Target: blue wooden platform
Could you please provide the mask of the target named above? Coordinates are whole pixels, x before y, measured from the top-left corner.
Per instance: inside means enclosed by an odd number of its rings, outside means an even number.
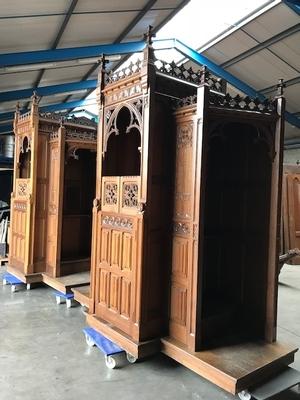
[[[107,356],[115,355],[116,354],[125,353],[123,349],[122,349],[114,343],[104,336],[92,328],[88,327],[87,327],[83,329],[84,334],[89,337],[94,344]]]

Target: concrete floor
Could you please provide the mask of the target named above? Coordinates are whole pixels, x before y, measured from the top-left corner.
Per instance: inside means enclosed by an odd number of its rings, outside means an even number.
[[[80,307],[68,309],[63,305],[57,306],[51,288],[39,287],[29,291],[23,290],[12,294],[9,286],[0,286],[0,400],[77,400],[81,399],[96,400],[130,400],[135,399],[144,400],[163,399],[182,400],[212,400],[233,399],[233,397],[162,354],[145,361],[130,365],[118,370],[110,370],[106,368],[103,355],[97,348],[88,349],[81,330],[85,325],[85,317]],[[279,339],[292,343],[300,347],[300,266],[285,266],[280,276],[278,329]],[[295,389],[287,391],[276,397],[277,400],[300,400],[300,394]],[[297,354],[294,367],[300,370],[300,354]],[[0,268],[0,278],[5,269]]]

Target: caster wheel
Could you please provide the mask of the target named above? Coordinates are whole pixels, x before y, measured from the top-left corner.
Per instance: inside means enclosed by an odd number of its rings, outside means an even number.
[[[86,342],[89,347],[91,347],[95,346],[95,342],[93,340],[89,335],[85,335]]]
[[[72,306],[72,300],[70,299],[66,299],[66,304],[67,308],[71,308]]]
[[[244,390],[238,393],[238,397],[242,400],[250,400],[251,398],[251,394],[247,391],[249,390]]]
[[[62,303],[61,298],[60,296],[56,296],[56,304],[59,305]]]
[[[107,368],[112,369],[116,368],[117,366],[117,364],[116,359],[111,356],[106,356],[105,359],[105,361]]]
[[[6,279],[3,279],[3,286],[7,285],[7,283]]]
[[[129,363],[133,364],[134,363],[137,361],[137,358],[134,356],[128,353],[127,352],[126,357]]]
[[[31,290],[31,284],[27,284],[26,286],[26,290],[29,290],[27,291]]]
[[[13,293],[17,291],[16,285],[11,285],[11,292]]]

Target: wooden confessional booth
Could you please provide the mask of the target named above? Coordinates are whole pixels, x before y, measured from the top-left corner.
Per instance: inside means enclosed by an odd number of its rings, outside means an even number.
[[[91,282],[92,304],[87,320],[88,324],[116,343],[135,359],[159,351],[160,347],[159,338],[167,333],[168,297],[168,282],[171,260],[172,176],[174,172],[173,115],[171,99],[194,94],[196,85],[187,81],[179,80],[165,72],[174,66],[161,63],[160,68],[155,67],[152,47],[149,43],[144,52],[144,59],[113,75],[106,73],[103,60],[99,80],[100,113],[99,117],[96,197],[93,210],[92,266]]]
[[[124,349],[131,360],[144,357],[162,348],[163,352],[231,393],[237,393],[291,363],[297,349],[274,342],[276,338],[277,273],[279,246],[281,179],[284,99],[280,94],[273,103],[225,95],[224,86],[204,69],[197,73],[175,65],[155,61],[149,42],[141,65],[132,66],[114,75],[106,74],[102,63],[99,90],[100,103],[96,195],[93,210],[92,267],[91,281],[92,305],[87,320],[88,324]],[[174,113],[171,100],[185,97],[189,93]]]
[[[281,200],[283,120],[285,102],[280,89],[274,101],[261,101],[242,97],[217,94],[205,84],[198,88],[197,95],[180,102],[176,111],[176,164],[173,224],[173,251],[170,304],[169,336],[162,339],[162,351],[195,372],[233,394],[239,393],[284,368],[294,360],[295,348],[276,342],[277,291],[278,287],[277,273],[280,239],[280,210]]]
[[[294,252],[292,251],[300,248],[300,165],[292,164],[283,164],[282,204],[282,253]],[[300,264],[300,256],[297,255],[291,258],[286,262],[296,265]]]
[[[60,121],[60,117],[55,114],[38,113],[38,99],[34,96],[32,102],[31,111],[23,115],[17,110],[14,123],[15,139],[15,154],[13,192],[11,199],[11,233],[8,271],[28,284],[42,281],[62,292],[69,291],[71,287],[89,283],[91,241],[92,205],[95,194],[96,154],[96,124],[85,118],[76,118]]]

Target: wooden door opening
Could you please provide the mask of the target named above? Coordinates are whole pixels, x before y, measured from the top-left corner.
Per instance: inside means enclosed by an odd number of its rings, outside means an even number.
[[[103,161],[103,176],[140,176],[141,160],[140,148],[141,142],[141,138],[139,130],[134,126],[133,115],[131,115],[127,107],[122,107],[118,113],[116,120],[116,130],[109,136],[106,150]]]
[[[62,220],[61,262],[70,261],[81,260],[90,258],[91,250],[92,209],[93,200],[95,196],[96,168],[96,153],[85,149],[76,150],[75,157],[70,157],[65,164],[64,181],[63,213]],[[68,271],[66,266],[61,265],[61,275],[78,272],[77,270]],[[89,263],[86,263],[86,269],[89,269]]]
[[[19,176],[17,176],[21,179],[28,179],[30,178],[31,160],[31,152],[29,146],[28,138],[25,136],[23,140],[21,152],[20,153],[18,166],[19,172]]]
[[[201,309],[200,348],[228,340],[239,341],[246,338],[263,339],[265,326],[269,227],[270,188],[272,163],[267,142],[262,140],[263,134],[257,128],[247,124],[237,123],[229,123],[217,128],[209,138],[206,169],[205,199],[203,216],[204,222],[204,239],[202,260],[201,291],[202,305]]]

